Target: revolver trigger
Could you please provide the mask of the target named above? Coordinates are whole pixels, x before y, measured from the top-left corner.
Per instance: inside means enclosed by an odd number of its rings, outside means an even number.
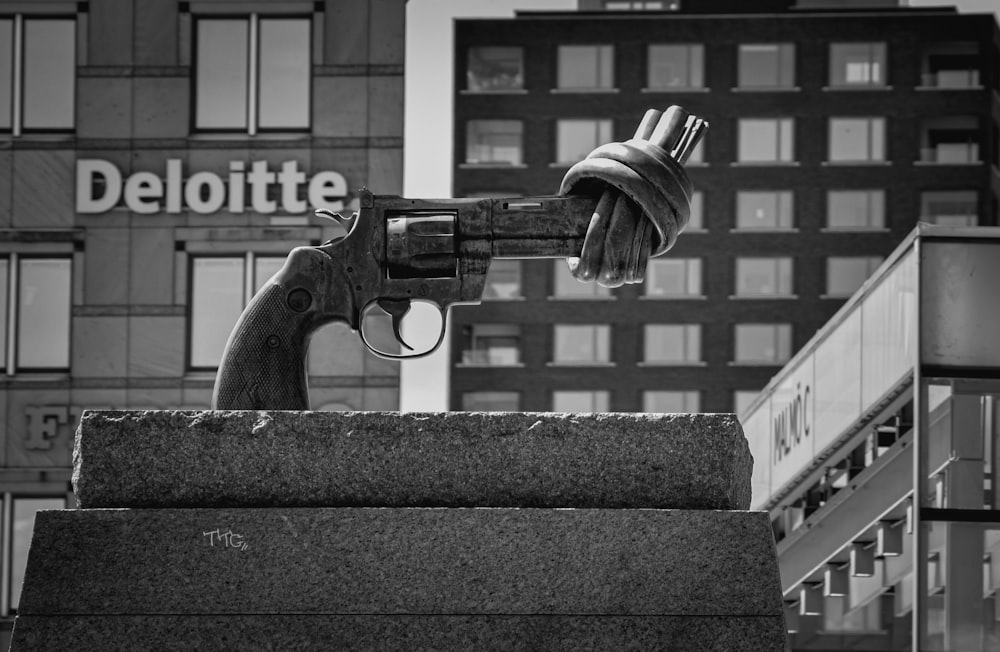
[[[398,343],[410,351],[415,350],[402,339],[400,331],[400,326],[403,319],[410,309],[410,301],[405,299],[400,300],[390,299],[378,299],[377,304],[383,311],[391,316],[392,322],[393,333]]]

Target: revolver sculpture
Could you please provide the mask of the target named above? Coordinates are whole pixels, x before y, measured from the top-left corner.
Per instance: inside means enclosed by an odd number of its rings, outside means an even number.
[[[426,200],[374,195],[364,188],[360,193],[360,212],[348,218],[326,212],[347,228],[348,234],[315,247],[298,247],[291,251],[283,267],[266,283],[245,308],[227,342],[215,383],[212,402],[213,409],[309,410],[306,364],[309,338],[321,325],[340,320],[359,333],[365,345],[378,356],[394,359],[417,358],[437,350],[445,335],[447,311],[452,304],[479,304],[490,263],[493,258],[567,258],[574,277],[611,287],[642,280],[648,258],[667,252],[687,223],[692,187],[682,166],[707,127],[707,122],[674,105],[664,112],[649,109],[631,140],[601,146],[566,172],[558,196]],[[436,342],[422,350],[411,350],[399,327],[414,301],[429,302],[440,312],[441,323]],[[363,325],[376,308],[391,317],[393,334],[404,352],[398,353],[374,346]]]

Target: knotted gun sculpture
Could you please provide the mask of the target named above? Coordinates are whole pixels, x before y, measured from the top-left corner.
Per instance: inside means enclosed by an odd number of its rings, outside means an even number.
[[[455,304],[479,304],[490,264],[494,258],[567,258],[573,277],[611,287],[642,281],[648,258],[667,252],[688,222],[692,186],[682,166],[708,126],[706,122],[674,105],[663,112],[652,109],[646,112],[632,140],[600,146],[566,172],[558,196],[426,200],[374,195],[363,188],[360,195],[360,212],[348,217],[322,211],[345,226],[348,234],[315,247],[298,247],[289,254],[283,267],[268,281],[245,308],[227,342],[213,392],[213,409],[309,410],[306,362],[310,335],[323,324],[341,320],[360,333],[364,345],[381,357],[400,359],[420,357],[435,351],[444,339],[448,307]],[[440,319],[436,336],[427,345],[414,350],[404,339],[401,326],[415,301],[433,304]],[[367,327],[374,312],[389,316],[401,353],[375,344]]]

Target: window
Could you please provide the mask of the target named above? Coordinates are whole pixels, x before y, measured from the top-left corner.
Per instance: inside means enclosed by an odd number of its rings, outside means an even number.
[[[771,118],[767,119],[740,119],[738,124],[739,142],[738,161],[745,163],[786,163],[794,161],[794,121],[790,118]]]
[[[194,369],[210,369],[218,366],[227,340],[243,309],[256,291],[280,269],[284,262],[284,257],[264,257],[250,253],[239,257],[198,257],[192,259],[190,306],[191,313],[189,366]]]
[[[744,415],[754,400],[762,393],[758,391],[737,390],[733,392],[733,411],[738,415]]]
[[[71,18],[25,18],[19,14],[9,18],[0,18],[0,99],[0,131],[11,133],[16,136],[26,132],[69,131],[74,128],[76,63],[76,20]]]
[[[644,328],[644,356],[643,361],[648,364],[688,364],[701,362],[701,324],[646,324]]]
[[[884,228],[885,224],[884,209],[884,190],[845,190],[827,191],[827,216],[826,225],[829,230],[855,230],[878,229]]]
[[[599,285],[595,282],[582,282],[573,277],[565,261],[557,258],[553,263],[554,297],[562,299],[579,299],[612,298],[610,288]]]
[[[264,131],[308,130],[310,126],[311,104],[311,26],[309,18],[270,18],[252,14],[246,17],[198,18],[195,27],[195,128],[199,130],[247,132],[251,135]]]
[[[466,164],[495,165],[522,165],[522,122],[517,120],[472,120],[467,123]]]
[[[696,413],[700,411],[700,391],[676,391],[648,390],[643,392],[643,412],[652,413]]]
[[[596,363],[605,364],[610,362],[610,325],[554,325],[554,363],[559,364],[591,364]]]
[[[703,192],[699,191],[695,191],[692,196],[690,202],[690,211],[689,220],[685,230],[688,232],[705,230],[703,214]],[[701,150],[701,141],[695,151]]]
[[[775,43],[771,44],[740,44],[739,49],[739,89],[762,89],[793,88],[795,84],[795,48],[793,43]]]
[[[521,329],[518,324],[477,324],[463,327],[462,340],[462,364],[471,365],[490,365],[494,366],[517,365],[520,361],[520,351]]]
[[[609,412],[610,392],[606,391],[553,391],[553,411],[558,412],[586,413],[595,412]]]
[[[41,371],[68,370],[70,366],[70,345],[72,262],[70,258],[42,258],[12,254],[6,258],[0,258],[0,304],[4,311],[0,324],[0,364],[9,375],[19,371]],[[15,342],[10,342],[10,333],[15,334]]]
[[[856,43],[831,43],[830,48],[830,86],[839,88],[848,87],[885,87],[886,44],[882,42],[858,42]]]
[[[581,45],[567,46],[558,47],[558,72],[557,85],[560,90],[609,90],[614,88],[613,67],[614,48],[610,45]]]
[[[980,55],[978,42],[943,42],[924,45],[921,85],[924,88],[957,89],[980,88],[980,69],[983,59]]]
[[[654,44],[648,46],[648,54],[647,89],[652,90],[678,90],[703,88],[704,47],[700,44]]]
[[[976,226],[978,222],[978,193],[973,190],[953,190],[951,191],[930,191],[921,193],[921,208],[920,219],[934,224],[952,226]]]
[[[826,268],[826,297],[848,297],[854,294],[881,264],[883,257],[852,256],[850,257],[828,257]]]
[[[573,164],[584,159],[595,149],[601,145],[612,142],[612,121],[608,119],[561,119],[556,121],[556,162],[563,164]]]
[[[978,118],[974,116],[949,116],[924,120],[921,133],[921,162],[939,164],[970,164],[980,162],[979,148],[980,132]]]
[[[791,324],[777,324],[759,323],[757,324],[739,324],[735,326],[735,362],[740,363],[776,365],[784,364],[790,358],[791,350]]]
[[[521,297],[521,266],[519,260],[503,259],[496,259],[491,262],[486,278],[483,300],[492,300],[515,299]]]
[[[792,257],[737,257],[736,262],[736,295],[742,297],[770,297],[781,296],[788,297],[792,296],[793,262]]]
[[[829,137],[829,162],[877,162],[885,160],[885,119],[880,117],[861,117],[859,118],[830,118]]]
[[[520,393],[513,391],[483,391],[479,392],[467,392],[462,394],[462,411],[484,411],[488,412],[495,411],[503,412],[510,411],[520,411]]]
[[[7,584],[3,589],[9,592],[11,612],[16,612],[21,594],[29,549],[33,532],[36,512],[40,510],[66,509],[67,502],[65,497],[46,497],[12,496],[10,496],[11,514],[3,514],[4,519],[10,518],[10,550],[11,558],[9,570],[9,576],[5,578]]]
[[[474,92],[498,92],[519,90],[523,88],[523,49],[519,47],[473,47],[468,50],[467,75],[467,90]]]
[[[650,298],[689,298],[702,296],[702,260],[698,258],[676,258],[661,257],[649,259],[647,266],[644,283],[644,296]]]
[[[736,228],[740,230],[788,230],[793,228],[793,196],[791,191],[738,191],[737,196],[737,211]]]
[[[605,5],[605,9],[609,11],[657,11],[666,10],[675,11],[679,9],[680,4],[680,0],[606,0]]]

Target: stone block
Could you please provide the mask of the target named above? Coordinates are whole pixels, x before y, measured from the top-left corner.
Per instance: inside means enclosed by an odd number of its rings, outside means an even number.
[[[123,378],[126,374],[126,348],[127,316],[98,316],[90,317],[78,316],[73,318],[73,327],[72,366],[74,377],[87,378]]]
[[[129,230],[125,228],[89,228],[86,233],[86,256],[84,260],[84,302],[90,305],[122,305],[128,303],[129,264]]]
[[[626,652],[665,649],[675,652],[729,652],[744,650],[780,652],[786,648],[780,617],[558,616],[513,615],[509,616],[436,615],[222,616],[17,616],[12,650],[70,649],[80,652],[145,649],[176,650],[224,648],[248,651],[278,650],[289,651],[345,649],[356,650],[466,650],[506,652],[513,650],[541,650],[556,652],[600,649]]]
[[[171,305],[173,301],[173,291],[175,254],[174,247],[174,230],[168,227],[146,227],[129,229],[131,249],[128,297],[130,305]]]
[[[72,228],[74,224],[75,208],[74,194],[75,188],[75,153],[71,150],[15,150],[13,154],[12,223],[13,228]]]
[[[401,194],[403,183],[403,153],[402,148],[384,147],[386,148],[374,148],[369,151],[369,167],[368,182],[370,188],[378,188],[380,193],[387,194]]]
[[[369,135],[376,138],[385,137],[403,138],[404,102],[404,81],[403,74],[388,76],[375,76],[368,78],[368,84],[369,96],[372,106],[382,107],[382,110],[370,115]]]
[[[366,65],[368,61],[368,45],[369,39],[368,26],[370,22],[370,9],[368,0],[325,0],[324,10],[325,22],[323,31],[325,35],[323,63],[327,65]]]
[[[420,413],[364,412],[342,413],[276,411],[186,412],[107,411],[85,413],[78,431],[74,453],[74,486],[82,507],[363,506],[388,507],[630,507],[688,509],[745,509],[749,506],[752,459],[739,422],[730,414],[684,414]]]
[[[186,322],[183,316],[129,316],[129,330],[128,334],[129,346],[128,373],[130,377],[178,378],[184,374],[184,343]]]
[[[132,118],[133,92],[131,79],[124,77],[80,77],[77,81],[78,108],[77,113],[77,135],[82,138],[100,138],[104,139],[119,138],[127,139],[132,136]]]
[[[178,64],[177,52],[179,16],[179,3],[166,3],[159,0],[135,0],[135,38],[132,44],[135,49],[135,64],[142,66],[174,66]]]
[[[135,122],[134,129],[136,138],[186,138],[190,130],[189,118],[190,104],[189,100],[191,80],[186,77],[135,77],[131,79],[134,85],[135,107]],[[158,3],[169,8],[171,3]]]
[[[38,511],[18,616],[217,615],[269,614],[510,616],[783,617],[783,606],[774,545],[767,513],[706,510],[451,508],[266,508],[258,509],[119,509]]]
[[[313,134],[318,137],[368,137],[369,122],[367,76],[318,76],[313,78],[314,108],[313,113],[314,119]]]
[[[133,0],[92,0],[89,4],[88,40],[88,64],[96,66],[127,66],[132,64],[133,42]]]

